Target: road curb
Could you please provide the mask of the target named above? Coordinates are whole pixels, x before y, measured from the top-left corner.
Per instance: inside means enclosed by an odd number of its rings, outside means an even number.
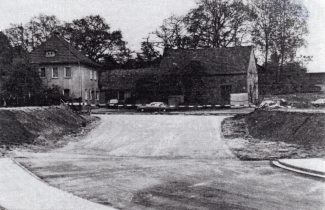
[[[8,158],[12,160],[12,161],[26,172],[35,178],[44,183],[48,185],[49,186],[54,187],[50,185],[39,177],[33,173],[24,166],[22,165],[17,161],[13,158],[11,157]]]
[[[46,185],[46,190],[51,192],[51,200],[53,197],[59,202],[56,204],[49,204],[50,208],[45,208],[46,209],[58,209],[56,210],[63,209],[77,209],[77,206],[79,206],[79,209],[93,209],[118,210],[111,206],[107,206],[100,203],[97,203],[78,196],[53,186],[46,182],[36,175],[29,170],[12,157],[3,157],[10,161],[9,164],[13,164],[17,166],[24,171],[25,175],[30,177],[31,180],[35,179],[37,180],[35,183],[39,182],[38,186],[33,185],[33,186],[20,191],[24,191],[27,197],[26,190],[34,188],[40,187],[44,192],[44,187]],[[36,205],[35,209],[45,209],[39,206],[49,205],[44,203],[50,197],[44,193],[45,197],[46,199],[39,202]],[[13,203],[12,199],[5,205],[13,206],[17,206],[18,200]],[[18,208],[8,208],[11,209],[26,209],[20,207]],[[52,206],[58,204],[60,205],[57,208]],[[30,198],[34,199],[35,195]],[[45,184],[42,188],[42,183]],[[26,202],[29,204],[30,206],[30,202]],[[10,187],[8,189],[12,190]],[[3,206],[0,206],[0,210],[1,208]],[[61,202],[63,198],[63,202]],[[7,207],[4,208],[7,209]],[[29,200],[31,199],[26,199]],[[30,209],[32,208],[27,208]]]
[[[321,178],[325,179],[325,173],[309,169],[303,168],[304,167],[299,167],[284,163],[280,160],[273,160],[275,161],[271,161],[272,165],[291,171],[305,175]]]

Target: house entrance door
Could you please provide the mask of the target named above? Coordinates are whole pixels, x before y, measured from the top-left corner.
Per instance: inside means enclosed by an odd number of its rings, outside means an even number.
[[[64,97],[68,98],[70,95],[70,89],[64,89],[64,94],[63,92],[64,96]]]
[[[230,98],[231,90],[232,86],[230,85],[225,85],[221,86],[221,105],[230,105]]]

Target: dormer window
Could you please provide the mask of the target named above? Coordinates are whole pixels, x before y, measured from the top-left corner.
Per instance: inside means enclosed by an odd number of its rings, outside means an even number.
[[[55,57],[55,53],[56,55],[55,51],[46,51],[45,53],[45,57]]]

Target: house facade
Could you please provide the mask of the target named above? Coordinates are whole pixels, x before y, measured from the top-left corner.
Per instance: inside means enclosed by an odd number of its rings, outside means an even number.
[[[55,85],[59,86],[65,98],[78,99],[88,104],[98,104],[100,100],[100,92],[98,84],[98,71],[101,66],[94,62],[77,50],[65,40],[57,35],[53,35],[53,36],[30,54],[30,61],[32,64],[36,64],[39,70],[39,74],[44,84],[49,87]]]
[[[231,95],[246,94],[247,98],[247,103],[256,103],[258,100],[258,78],[256,61],[254,56],[253,47],[243,47],[199,49],[192,50],[186,49],[171,49],[165,50],[160,66],[158,68],[146,69],[114,70],[108,71],[103,75],[102,82],[103,90],[111,93],[115,91],[115,95],[107,95],[109,99],[119,93],[119,97],[123,99],[134,96],[135,100],[140,99],[139,103],[154,101],[161,101],[168,102],[175,98],[179,98],[179,102],[191,104],[200,104],[231,105]]]

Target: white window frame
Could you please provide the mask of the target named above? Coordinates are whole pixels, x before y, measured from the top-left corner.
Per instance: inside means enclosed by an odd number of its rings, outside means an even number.
[[[52,70],[52,78],[59,78],[59,71],[58,67],[53,67]],[[57,77],[54,77],[54,69],[58,70],[57,71]]]
[[[66,66],[65,68],[64,66],[64,77],[67,78],[72,78],[72,71],[70,66]],[[66,72],[67,68],[71,69],[70,70],[70,76],[67,76],[67,70]]]
[[[88,100],[88,91],[89,90],[85,89],[85,100]]]
[[[56,53],[55,51],[46,51],[45,53],[45,57],[55,57]]]
[[[39,74],[41,78],[45,78],[46,76],[46,68],[45,67],[41,67],[39,70]],[[44,76],[42,76],[42,69],[44,69]]]
[[[89,89],[89,100],[92,100],[92,91],[93,90]]]
[[[94,80],[97,80],[97,71],[94,71]]]
[[[100,96],[100,92],[98,91],[96,91],[96,100],[99,100]]]
[[[90,80],[94,79],[93,78],[93,72],[94,71],[90,70]]]

